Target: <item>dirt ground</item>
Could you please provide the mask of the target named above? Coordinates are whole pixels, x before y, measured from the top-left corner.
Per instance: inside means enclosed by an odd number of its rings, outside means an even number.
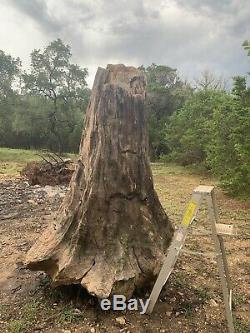
[[[197,332],[222,333],[227,331],[220,285],[215,259],[185,253],[181,254],[173,273],[163,290],[152,316],[141,315],[137,312],[124,312],[102,311],[97,301],[77,287],[52,288],[48,277],[43,272],[31,272],[23,267],[22,261],[27,251],[51,220],[51,215],[56,212],[66,192],[66,187],[48,187],[30,186],[20,177],[2,176],[0,182],[0,332],[17,333],[21,332],[74,333],[109,333],[122,332],[126,333],[185,332],[193,333]],[[225,242],[234,292],[234,319],[236,332],[250,332],[249,250],[250,237],[249,222],[249,203],[225,196],[220,189],[216,188],[216,197],[218,202],[220,222],[234,225],[237,233],[235,237],[226,238]],[[162,203],[174,225],[179,226],[183,212],[194,188],[200,184],[210,185],[215,183],[211,178],[192,174],[180,168],[155,164],[153,170],[156,189]],[[185,244],[185,248],[202,252],[211,251],[212,243],[208,236],[196,236],[190,233]],[[196,226],[201,229],[209,226],[205,205],[197,217]],[[147,297],[149,291],[145,291],[137,297]]]

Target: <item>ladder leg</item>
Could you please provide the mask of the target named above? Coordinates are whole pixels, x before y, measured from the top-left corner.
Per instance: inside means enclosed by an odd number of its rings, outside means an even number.
[[[221,235],[217,235],[220,243],[220,248],[221,250],[224,267],[227,283],[229,293],[230,301],[230,307],[232,310],[232,287],[229,270],[226,254],[223,237]],[[218,223],[218,206],[215,198],[214,191],[212,191],[212,200],[214,208],[215,213],[216,223]]]
[[[175,234],[167,256],[164,260],[163,265],[161,269],[152,291],[149,298],[149,304],[146,313],[148,314],[152,313],[153,309],[163,287],[166,283],[173,269],[178,257],[180,251],[182,246],[183,246],[188,229],[189,226],[195,217],[199,208],[200,203],[201,199],[201,194],[194,193],[186,209],[183,219],[182,224],[178,231]]]
[[[156,302],[157,302],[158,298],[163,287],[167,281],[172,271],[177,260],[178,252],[174,245],[173,243],[173,245],[170,249],[168,255],[164,260],[164,262],[159,274],[152,291],[149,298],[149,304],[146,313],[148,314],[152,313],[153,310]]]
[[[227,275],[226,270],[224,263],[223,256],[223,251],[221,251],[221,244],[219,238],[217,234],[216,227],[217,219],[215,203],[214,192],[210,193],[212,194],[207,195],[206,199],[207,201],[208,209],[211,221],[212,235],[213,240],[217,256],[216,257],[218,267],[221,281],[223,296],[225,305],[225,309],[228,326],[229,331],[230,333],[234,333],[233,317],[232,314],[230,303],[230,298],[229,287],[226,276]]]
[[[224,266],[226,281],[227,279],[227,284],[229,295],[229,300],[230,308],[232,311],[232,285],[230,277],[229,269],[227,260],[226,255],[224,244],[224,242],[222,236],[218,235],[218,239],[219,239],[222,256]]]
[[[223,237],[221,235],[217,235],[218,238],[220,243],[220,247],[222,255],[223,262],[227,284],[229,295],[229,300],[230,308],[232,311],[232,287],[229,270],[226,254]],[[218,222],[218,206],[215,197],[214,192],[213,190],[211,195],[212,197],[212,201],[214,209],[216,221],[217,224]]]

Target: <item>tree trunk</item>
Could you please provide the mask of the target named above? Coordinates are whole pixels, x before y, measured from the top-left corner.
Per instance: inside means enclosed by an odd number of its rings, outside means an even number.
[[[26,260],[27,267],[33,270],[44,270],[51,276],[55,285],[80,284],[91,294],[104,298],[117,293],[130,297],[135,289],[144,286],[158,273],[165,253],[173,233],[171,224],[161,205],[154,189],[148,156],[148,137],[144,110],[145,88],[146,84],[144,76],[135,68],[122,65],[108,65],[106,69],[98,68],[86,116],[86,124],[80,147],[80,155],[77,167],[70,184],[70,189],[53,221],[45,232],[28,253]]]

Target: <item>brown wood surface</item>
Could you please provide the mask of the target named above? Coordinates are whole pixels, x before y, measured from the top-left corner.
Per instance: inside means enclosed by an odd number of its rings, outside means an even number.
[[[135,68],[122,65],[108,65],[106,69],[98,68],[86,116],[85,127],[82,138],[78,163],[70,184],[70,189],[56,215],[45,232],[37,241],[27,254],[26,261],[27,267],[33,270],[44,270],[52,277],[54,285],[81,284],[90,293],[100,298],[107,297],[115,293],[130,297],[135,289],[145,285],[155,277],[159,271],[165,254],[171,240],[173,232],[171,224],[161,205],[154,189],[148,156],[148,137],[144,106],[146,81],[140,71]]]

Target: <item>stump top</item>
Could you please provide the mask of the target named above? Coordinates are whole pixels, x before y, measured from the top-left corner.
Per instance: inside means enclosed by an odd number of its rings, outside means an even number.
[[[143,73],[138,69],[134,67],[130,66],[126,66],[123,64],[108,64],[106,68],[107,69],[100,68],[101,71],[105,70],[107,75],[106,78],[105,83],[116,85],[128,91],[133,94],[136,94],[145,95],[146,79]]]

